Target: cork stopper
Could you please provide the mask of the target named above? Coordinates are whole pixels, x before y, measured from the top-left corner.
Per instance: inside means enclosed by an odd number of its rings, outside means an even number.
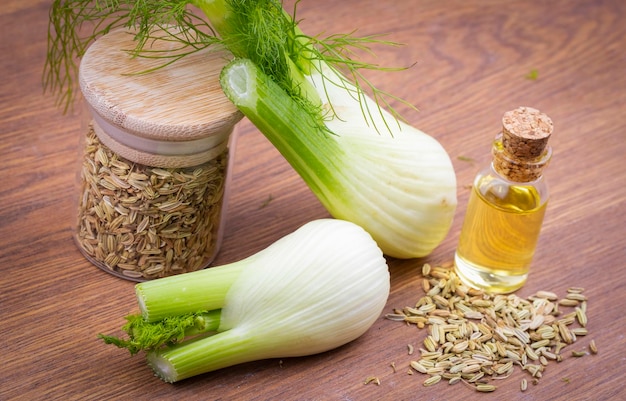
[[[503,125],[502,140],[505,150],[513,157],[525,160],[530,160],[538,158],[543,154],[553,130],[553,125],[552,121],[548,116],[536,109],[528,107],[520,107],[516,109],[505,113],[502,120]]]
[[[492,150],[493,156],[493,166],[498,173],[510,180],[516,182],[531,182],[541,177],[543,169],[551,159],[552,152],[548,142],[553,130],[553,122],[548,116],[533,108],[527,107],[520,107],[504,114],[502,121],[503,125],[502,133],[496,137]]]
[[[79,73],[79,81],[83,95],[93,117],[96,133],[102,142],[115,152],[134,162],[155,167],[191,167],[208,161],[223,150],[236,123],[241,119],[242,115],[223,93],[219,81],[220,72],[231,55],[212,46],[185,56],[168,65],[169,59],[162,57],[175,55],[181,52],[179,43],[169,40],[155,40],[148,43],[148,50],[157,53],[159,57],[132,56],[128,51],[136,47],[133,32],[119,28],[103,36],[93,43],[82,58]],[[152,35],[167,37],[168,33],[156,33]]]

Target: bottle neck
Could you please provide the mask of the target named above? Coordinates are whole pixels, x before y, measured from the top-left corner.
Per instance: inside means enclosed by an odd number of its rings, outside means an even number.
[[[530,182],[538,179],[543,175],[543,170],[550,161],[552,154],[552,150],[550,146],[546,146],[545,150],[539,157],[532,159],[525,159],[516,157],[507,152],[502,142],[502,134],[499,134],[494,140],[492,148],[492,153],[493,159],[492,164],[495,171],[503,177],[510,181],[517,182]]]

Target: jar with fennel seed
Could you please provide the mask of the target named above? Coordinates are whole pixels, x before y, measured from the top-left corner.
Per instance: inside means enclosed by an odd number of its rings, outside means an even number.
[[[74,235],[77,246],[86,258],[98,267],[117,276],[135,281],[154,279],[203,269],[212,262],[221,245],[237,123],[243,116],[223,94],[219,82],[220,71],[227,61],[227,53],[208,48],[186,55],[172,63],[166,64],[181,51],[180,44],[171,40],[154,40],[147,44],[151,57],[133,56],[127,51],[136,45],[133,33],[125,30],[115,30],[95,41],[82,58],[79,71],[79,82],[85,102],[84,134],[78,180],[77,213]]]

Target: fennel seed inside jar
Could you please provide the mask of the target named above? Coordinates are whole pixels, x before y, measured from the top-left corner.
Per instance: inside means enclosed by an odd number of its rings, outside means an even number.
[[[195,271],[207,267],[218,253],[224,226],[223,217],[227,198],[236,124],[243,117],[224,95],[219,84],[219,74],[229,54],[209,49],[195,52],[165,66],[163,58],[133,57],[123,50],[135,48],[132,32],[116,30],[98,39],[87,51],[81,61],[79,79],[89,114],[84,120],[80,173],[78,179],[77,218],[73,237],[83,255],[96,266],[119,277],[140,281]],[[170,40],[154,40],[148,50],[166,56],[176,56]]]

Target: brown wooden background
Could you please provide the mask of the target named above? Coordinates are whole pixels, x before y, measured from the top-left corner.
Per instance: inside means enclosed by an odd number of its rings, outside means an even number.
[[[78,113],[63,116],[51,97],[42,95],[41,74],[46,52],[48,0],[4,0],[0,8],[0,361],[0,400],[101,399],[140,400],[168,399],[227,400],[443,400],[464,398],[494,400],[624,400],[626,256],[625,243],[626,203],[626,3],[622,0],[359,0],[303,0],[298,8],[303,28],[308,34],[349,32],[358,27],[360,35],[389,33],[388,39],[406,44],[402,48],[377,49],[380,63],[389,66],[417,65],[406,72],[369,75],[378,86],[412,102],[421,110],[417,113],[400,106],[410,122],[440,140],[454,161],[458,179],[459,206],[453,228],[445,242],[427,259],[389,262],[393,287],[386,311],[414,303],[422,294],[419,284],[421,264],[450,261],[456,244],[468,196],[467,187],[480,164],[488,159],[490,140],[499,128],[501,113],[521,105],[536,107],[550,115],[556,124],[553,161],[547,172],[552,196],[531,277],[519,294],[525,296],[542,288],[563,295],[568,286],[584,286],[589,297],[590,335],[574,345],[582,348],[594,337],[601,354],[550,365],[540,383],[524,393],[519,392],[520,371],[491,394],[475,394],[463,385],[423,387],[424,375],[407,376],[407,344],[420,345],[426,332],[381,318],[361,339],[336,350],[312,357],[255,362],[196,377],[175,385],[161,383],[146,366],[142,356],[135,357],[95,339],[98,332],[114,332],[124,323],[123,316],[136,310],[132,284],[109,275],[86,262],[71,241],[73,187],[80,130]],[[246,121],[241,125],[226,233],[218,264],[236,261],[259,250],[308,221],[328,215],[275,149]],[[362,384],[367,376],[379,376],[381,386]],[[535,81],[524,77],[534,69],[539,73]]]

